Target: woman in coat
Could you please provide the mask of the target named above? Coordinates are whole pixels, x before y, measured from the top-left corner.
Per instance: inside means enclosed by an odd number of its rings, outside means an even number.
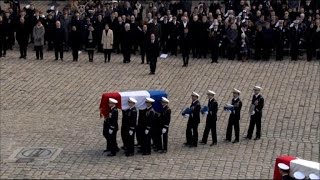
[[[101,43],[103,47],[104,53],[105,63],[107,62],[107,58],[108,58],[108,62],[110,62],[111,53],[113,48],[113,31],[110,29],[108,23],[107,25],[106,23],[105,28],[102,33],[102,36]]]
[[[38,61],[40,57],[40,60],[43,60],[43,49],[44,41],[45,29],[41,22],[41,20],[38,20],[36,26],[34,26],[33,30],[34,46],[36,53],[36,58]]]

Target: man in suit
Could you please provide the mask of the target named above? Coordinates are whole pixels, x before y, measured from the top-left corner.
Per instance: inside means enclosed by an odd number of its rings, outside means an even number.
[[[302,42],[302,37],[303,33],[302,29],[299,25],[299,20],[295,20],[294,22],[294,26],[290,29],[290,33],[291,47],[290,52],[291,50],[291,60],[296,61],[298,58],[299,52],[299,48]]]
[[[214,97],[214,96],[216,93],[214,91],[208,90],[207,94],[209,99],[208,102],[208,112],[206,120],[206,124],[202,139],[200,142],[200,144],[206,144],[207,142],[208,135],[211,129],[212,140],[212,144],[209,145],[212,146],[217,144],[216,121],[217,121],[217,118],[218,104]]]
[[[174,16],[173,15],[171,23],[170,21],[169,24],[169,31],[168,44],[170,51],[171,55],[173,55],[177,56],[178,37],[179,35],[179,26],[180,22],[176,20],[178,19],[176,18],[178,17]]]
[[[264,99],[260,93],[260,92],[262,88],[258,86],[255,86],[253,90],[254,90],[254,95],[253,95],[251,104],[252,110],[251,108],[249,109],[253,112],[248,112],[251,113],[249,129],[248,128],[247,136],[244,138],[250,139],[252,138],[253,130],[254,130],[254,126],[256,126],[256,138],[253,140],[259,140],[261,136],[261,126],[262,110],[264,106]]]
[[[189,58],[191,43],[191,38],[192,38],[190,33],[189,32],[188,28],[186,28],[184,29],[184,33],[180,38],[180,48],[182,53],[183,63],[183,67],[189,66],[188,65]]]
[[[130,63],[131,55],[132,38],[132,34],[130,28],[130,24],[128,23],[126,23],[124,27],[125,27],[125,32],[124,30],[123,35],[121,39],[122,40],[121,44],[121,48],[123,55],[123,63]]]
[[[144,64],[145,60],[145,58],[147,50],[147,46],[149,42],[150,36],[148,30],[147,25],[143,25],[142,29],[139,33],[140,37],[139,36],[140,47],[141,63],[142,64]],[[149,64],[148,58],[147,60],[147,64]]]
[[[153,131],[153,129],[151,129],[154,118],[155,113],[153,108],[152,107],[152,103],[156,102],[155,101],[154,99],[150,98],[146,98],[145,102],[147,107],[145,111],[144,112],[144,122],[142,128],[142,142],[141,147],[143,155],[150,155],[151,153],[151,131]],[[139,116],[140,118],[140,115]]]
[[[128,101],[129,109],[128,109],[126,118],[127,118],[126,122],[128,123],[126,130],[127,148],[125,154],[127,156],[133,156],[134,154],[134,145],[136,125],[137,117],[137,110],[135,106],[137,102],[137,100],[133,98],[130,97]]]
[[[167,152],[168,142],[168,135],[169,127],[171,119],[171,110],[168,105],[169,101],[167,98],[163,97],[162,98],[161,102],[163,109],[163,110],[161,113],[160,119],[161,121],[161,128],[162,126],[160,138],[159,145],[158,149],[160,153],[165,153]]]
[[[63,61],[63,56],[64,50],[63,50],[65,38],[64,36],[65,34],[64,30],[61,26],[60,21],[56,21],[56,27],[54,31],[54,44],[55,56],[55,60],[58,60],[59,54],[60,56],[60,60]]]
[[[27,53],[28,40],[29,40],[27,25],[26,26],[25,18],[21,17],[18,26],[16,33],[16,38],[20,48],[20,59],[22,58],[26,59]]]
[[[147,59],[149,60],[147,60],[150,64],[150,74],[155,74],[156,68],[157,59],[159,55],[159,43],[160,42],[156,41],[156,37],[155,34],[152,33],[150,36],[150,42],[147,47]]]
[[[226,135],[226,139],[224,140],[231,142],[232,134],[232,129],[234,126],[235,134],[235,140],[231,143],[238,143],[239,141],[240,126],[239,126],[241,107],[242,109],[242,101],[241,101],[239,96],[240,96],[241,91],[237,89],[234,89],[233,92],[233,98],[231,104],[233,107],[233,109],[229,117],[227,129]]]
[[[107,141],[107,148],[105,151],[105,152],[109,150],[110,150],[110,154],[107,155],[110,156],[115,156],[118,149],[116,139],[118,128],[118,110],[116,106],[116,105],[118,102],[118,101],[112,98],[109,98],[109,107],[110,109],[109,116],[105,118],[104,125],[103,133]]]
[[[198,126],[200,122],[200,113],[201,107],[200,103],[198,99],[199,98],[199,94],[195,92],[192,92],[191,96],[192,102],[190,107],[191,113],[188,120],[186,132],[186,138],[187,142],[183,144],[190,147],[197,147],[198,139]]]

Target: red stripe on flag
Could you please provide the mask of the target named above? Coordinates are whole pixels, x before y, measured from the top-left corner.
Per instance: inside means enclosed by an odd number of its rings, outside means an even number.
[[[118,109],[121,109],[121,97],[119,93],[117,92],[112,92],[110,93],[104,93],[102,96],[100,104],[100,117],[106,117],[108,114],[110,110],[108,103],[109,105],[109,98],[113,98],[117,100],[118,101],[117,106]]]

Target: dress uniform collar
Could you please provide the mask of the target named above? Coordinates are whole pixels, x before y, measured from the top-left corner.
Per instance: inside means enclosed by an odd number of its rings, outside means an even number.
[[[195,100],[192,102],[193,104],[199,101],[198,100],[197,98],[196,100]]]
[[[239,99],[239,95],[238,97],[232,99],[235,101]]]
[[[260,94],[258,94],[254,96],[256,97],[256,98],[260,96]]]

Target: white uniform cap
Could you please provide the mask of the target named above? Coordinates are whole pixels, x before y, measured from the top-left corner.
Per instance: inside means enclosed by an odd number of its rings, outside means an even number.
[[[233,89],[233,93],[236,93],[241,94],[241,91],[235,88]]]
[[[118,1],[116,0],[112,0],[112,3],[118,3]]]
[[[135,103],[136,105],[137,101],[137,100],[131,97],[130,97],[128,101],[129,102]]]
[[[312,180],[319,180],[320,178],[318,175],[311,173],[310,175],[309,173],[309,178]]]
[[[214,91],[208,90],[207,94],[210,95],[215,95],[216,93]]]
[[[169,103],[169,100],[167,98],[163,97],[162,98],[162,102]]]
[[[191,96],[194,96],[199,97],[200,95],[198,93],[194,92],[192,92]]]
[[[294,178],[300,180],[305,179],[305,175],[302,173],[298,171],[293,174]]]
[[[30,8],[30,7],[29,3],[28,5],[25,6],[27,10],[28,9]]]
[[[109,103],[117,104],[119,102],[117,100],[113,98],[109,98]]]
[[[289,170],[289,166],[283,163],[278,163],[278,167],[282,170]]]
[[[147,102],[151,103],[155,102],[155,100],[151,98],[146,98],[145,102]]]
[[[50,10],[54,10],[55,6],[51,6],[50,9]]]
[[[254,90],[260,90],[263,89],[259,86],[254,86]]]

